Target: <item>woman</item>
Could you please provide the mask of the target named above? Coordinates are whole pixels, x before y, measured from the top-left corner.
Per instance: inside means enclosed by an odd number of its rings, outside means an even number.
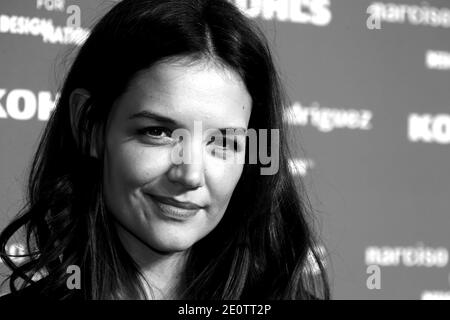
[[[99,21],[80,50],[65,81],[56,108],[49,121],[36,154],[30,175],[27,207],[0,235],[2,260],[13,270],[9,281],[13,296],[34,295],[58,299],[270,299],[308,299],[316,297],[329,298],[327,279],[309,224],[311,218],[306,195],[300,197],[287,165],[289,156],[282,116],[286,103],[266,41],[260,31],[231,4],[224,0],[159,1],[155,0],[123,0]],[[279,155],[279,168],[275,174],[261,175],[262,164],[229,160],[248,156],[249,144],[239,131],[277,128],[280,135],[279,148],[271,152]],[[21,228],[25,228],[28,246],[27,262],[16,266],[4,250],[9,239]],[[68,289],[68,268],[79,267],[81,278],[80,289]],[[36,283],[31,278],[41,273],[45,277]],[[14,280],[24,280],[18,292]],[[177,162],[175,158],[187,156],[188,161]],[[310,267],[314,264],[320,271],[313,274]]]

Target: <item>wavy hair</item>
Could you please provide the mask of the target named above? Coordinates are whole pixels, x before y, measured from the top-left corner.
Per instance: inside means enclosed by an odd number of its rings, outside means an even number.
[[[47,274],[45,291],[52,292],[66,286],[67,266],[78,265],[82,272],[82,292],[85,299],[147,298],[141,283],[139,268],[121,244],[104,201],[102,187],[103,163],[88,155],[93,142],[104,148],[104,129],[112,104],[125,90],[137,72],[163,60],[187,57],[194,62],[207,59],[238,72],[252,98],[252,110],[249,123],[250,128],[280,129],[279,171],[272,175],[260,175],[261,163],[246,164],[223,218],[215,229],[191,247],[185,271],[188,286],[181,296],[186,299],[308,299],[316,297],[328,299],[330,295],[326,271],[317,247],[317,241],[313,226],[314,216],[302,183],[296,183],[288,168],[289,150],[283,116],[288,102],[274,64],[267,40],[254,22],[244,16],[234,5],[224,0],[123,0],[117,4],[97,23],[77,54],[62,86],[60,97],[46,127],[33,160],[28,182],[27,203],[16,218],[0,234],[0,257],[12,271],[9,282],[11,292],[33,283],[33,275],[40,272]],[[16,265],[5,250],[8,240],[22,228],[26,231],[27,262]],[[90,92],[89,98],[79,106],[75,123],[71,119],[70,95],[78,87]],[[70,298],[74,293],[68,290],[63,298]],[[16,286],[16,280],[24,280],[20,288]]]

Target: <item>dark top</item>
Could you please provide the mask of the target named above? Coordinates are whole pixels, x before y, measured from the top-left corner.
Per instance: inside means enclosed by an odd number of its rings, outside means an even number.
[[[49,282],[47,278],[44,278],[22,289],[15,292],[4,295],[0,297],[0,302],[5,302],[13,300],[51,300],[62,300],[66,294],[70,291],[74,291],[75,295],[69,299],[71,300],[82,300],[82,294],[81,290],[75,289],[71,290],[67,288],[58,289],[50,293],[45,293],[43,289],[47,286]]]
[[[49,281],[47,278],[44,278],[30,285],[23,289],[17,291],[13,293],[10,293],[0,297],[0,303],[3,302],[18,300],[62,300],[66,294],[70,291],[75,291],[73,296],[69,300],[78,301],[84,299],[81,290],[75,289],[71,290],[67,288],[58,289],[50,293],[44,293],[43,289],[47,286]],[[321,300],[310,293],[310,300]]]

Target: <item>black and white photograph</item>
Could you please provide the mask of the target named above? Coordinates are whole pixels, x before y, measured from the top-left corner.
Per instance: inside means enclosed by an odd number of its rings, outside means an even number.
[[[166,309],[184,319],[251,317],[268,319],[283,308],[275,300],[313,300],[312,304],[330,300],[450,300],[450,0],[138,0],[0,0],[0,304],[34,300],[171,300]]]

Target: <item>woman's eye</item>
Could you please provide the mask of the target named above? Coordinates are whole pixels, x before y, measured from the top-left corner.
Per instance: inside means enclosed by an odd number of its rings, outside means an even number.
[[[170,139],[172,134],[172,131],[166,128],[162,127],[145,127],[147,128],[140,129],[138,130],[138,134],[148,138],[160,140],[161,139]]]

